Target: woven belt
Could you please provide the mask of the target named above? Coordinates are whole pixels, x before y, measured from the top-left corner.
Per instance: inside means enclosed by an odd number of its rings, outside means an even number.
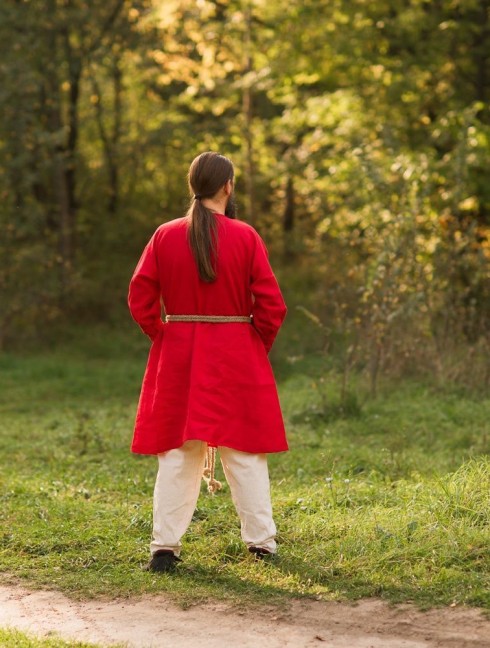
[[[193,321],[210,322],[243,322],[252,323],[252,316],[237,316],[215,315],[166,315],[165,320],[166,322],[173,321],[188,321],[195,322]]]

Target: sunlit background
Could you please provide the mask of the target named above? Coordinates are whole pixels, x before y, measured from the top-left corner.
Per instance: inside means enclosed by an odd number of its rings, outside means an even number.
[[[239,216],[258,229],[270,249],[271,259],[289,307],[290,356],[314,349],[338,354],[346,371],[357,366],[366,369],[373,392],[380,374],[427,373],[479,389],[490,383],[490,290],[489,9],[486,0],[291,0],[151,1],[100,0],[36,0],[0,4],[0,158],[0,345],[7,349],[50,342],[73,324],[116,323],[127,316],[125,303],[128,281],[143,245],[160,222],[182,216],[189,200],[185,177],[192,157],[205,150],[217,150],[231,157],[236,167]]]

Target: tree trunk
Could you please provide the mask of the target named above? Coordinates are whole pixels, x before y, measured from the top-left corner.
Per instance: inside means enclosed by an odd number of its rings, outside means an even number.
[[[76,221],[78,205],[76,195],[76,162],[79,130],[78,115],[78,110],[82,64],[81,59],[74,53],[70,43],[69,34],[64,34],[66,56],[68,63],[69,82],[68,105],[68,133],[64,153],[64,168],[66,187],[67,217],[67,239],[70,241],[66,260],[69,268],[73,267],[75,257],[76,239]]]
[[[294,227],[294,184],[293,179],[290,174],[287,179],[286,192],[286,201],[284,213],[283,218],[283,228],[284,232],[291,232]]]
[[[284,261],[289,262],[294,254],[292,236],[293,238],[294,220],[295,215],[294,208],[294,197],[295,199],[294,182],[292,176],[288,175],[285,194],[285,206],[283,216],[283,239],[284,243],[283,248],[283,253]]]
[[[112,151],[110,173],[109,183],[110,187],[108,210],[112,214],[116,213],[119,203],[119,181],[118,148],[121,132],[122,110],[122,71],[119,65],[119,60],[115,59],[113,69],[113,85],[114,101],[113,105],[114,119],[112,137]]]
[[[243,87],[242,106],[244,121],[245,159],[245,165],[246,171],[245,178],[247,202],[246,213],[248,222],[252,224],[255,222],[255,173],[253,138],[252,128],[253,126],[253,96],[252,85],[250,74],[253,68],[252,55],[252,18],[250,0],[246,0],[245,15],[245,33],[244,37],[245,59],[244,73],[246,79]]]
[[[488,91],[488,67],[490,56],[489,52],[490,48],[490,33],[488,0],[481,0],[479,10],[479,29],[475,34],[472,51],[474,52],[476,71],[476,79],[475,83],[477,100],[486,103]],[[489,112],[487,107],[485,116],[488,118]]]
[[[97,80],[97,69],[93,70],[91,79],[93,92],[96,99],[95,105],[97,126],[103,147],[108,179],[108,198],[107,209],[110,214],[115,214],[119,203],[119,185],[118,150],[121,130],[122,110],[122,103],[121,99],[122,91],[122,72],[119,66],[119,61],[116,59],[111,70],[113,90],[112,113],[112,129],[110,133],[107,123],[109,120],[106,116],[99,84]]]
[[[68,29],[65,28],[59,32],[64,54],[63,60],[67,62],[68,74],[68,102],[66,108],[67,118],[63,120],[63,98],[60,92],[61,81],[59,74],[58,34],[54,30],[49,34],[50,64],[46,71],[47,98],[49,131],[61,138],[65,128],[67,132],[66,138],[56,145],[54,153],[53,168],[54,193],[59,217],[60,294],[60,302],[63,307],[70,290],[71,280],[75,257],[76,237],[76,214],[77,210],[76,189],[76,157],[78,141],[78,108],[81,74],[82,70],[81,59],[75,55],[71,46]]]
[[[54,202],[57,215],[59,260],[60,304],[64,303],[64,297],[68,293],[69,277],[73,254],[71,231],[72,218],[70,214],[70,209],[68,196],[66,166],[65,147],[61,142],[55,146],[53,151],[52,176]],[[60,89],[60,84],[58,61],[58,44],[56,31],[51,30],[48,35],[48,44],[50,55],[50,61],[46,68],[45,73],[47,125],[51,136],[58,136],[62,133],[63,125]]]

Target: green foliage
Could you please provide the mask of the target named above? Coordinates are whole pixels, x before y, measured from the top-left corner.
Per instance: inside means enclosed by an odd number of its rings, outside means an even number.
[[[11,347],[41,338],[48,344],[51,331],[68,322],[116,321],[125,302],[128,279],[144,244],[159,222],[181,216],[187,204],[185,178],[190,160],[204,149],[219,149],[235,160],[242,217],[257,227],[269,243],[275,268],[292,297],[290,310],[303,306],[322,321],[322,347],[342,358],[344,376],[353,368],[369,371],[373,395],[381,375],[421,373],[483,389],[489,388],[490,220],[490,116],[488,90],[488,6],[482,0],[427,2],[321,0],[283,3],[259,0],[149,2],[78,0],[69,4],[45,0],[35,3],[4,3],[0,9],[1,68],[4,81],[0,90],[0,160],[2,164],[0,220],[0,346]],[[309,286],[299,294],[296,283]]]

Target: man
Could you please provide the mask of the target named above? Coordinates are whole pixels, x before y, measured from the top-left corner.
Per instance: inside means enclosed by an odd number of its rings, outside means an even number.
[[[276,528],[273,520],[266,453],[288,450],[284,425],[273,372],[267,355],[286,315],[287,308],[269,262],[265,244],[253,226],[234,218],[234,168],[229,158],[207,151],[192,161],[188,177],[192,200],[186,216],[162,224],[151,237],[136,267],[130,284],[128,302],[132,316],[152,341],[138,407],[131,450],[136,453],[157,455],[159,464],[154,493],[152,555],[148,568],[153,571],[171,571],[180,559],[181,539],[189,525],[197,502],[205,460],[209,455],[210,489],[217,487],[212,471],[217,447],[241,525],[242,539],[257,559],[276,553]],[[161,300],[165,309],[165,322],[161,317]]]

